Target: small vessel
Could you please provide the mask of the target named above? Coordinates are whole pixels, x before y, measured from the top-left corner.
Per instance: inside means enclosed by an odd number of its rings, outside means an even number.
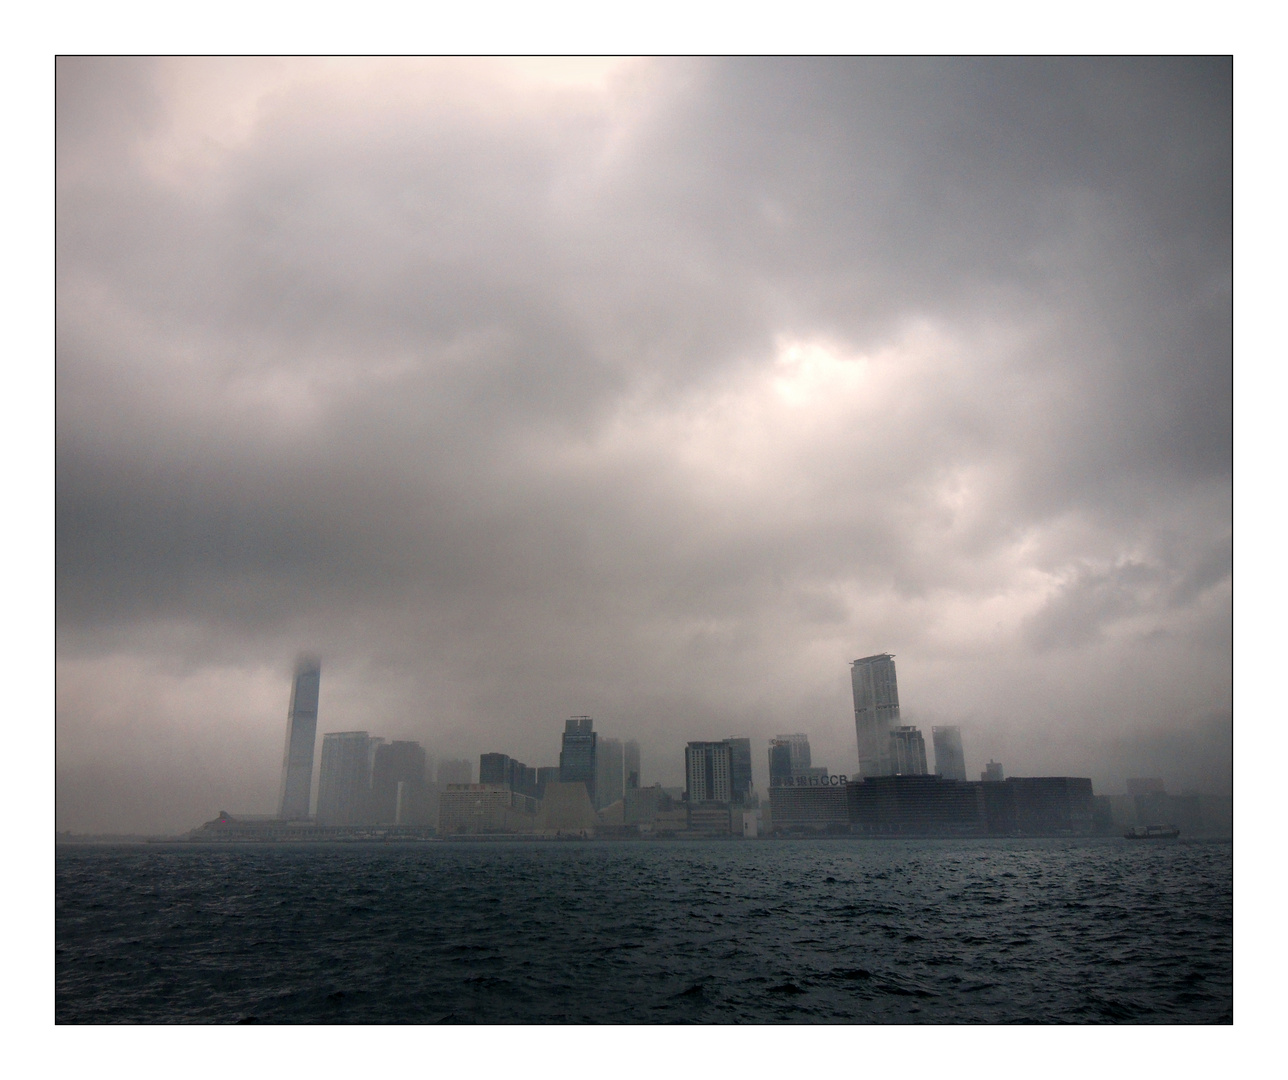
[[[1156,825],[1133,826],[1123,835],[1127,839],[1173,839],[1179,837],[1180,829],[1170,825]]]

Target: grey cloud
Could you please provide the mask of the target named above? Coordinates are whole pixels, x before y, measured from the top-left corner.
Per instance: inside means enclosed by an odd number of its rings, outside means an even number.
[[[57,591],[60,673],[113,657],[149,662],[180,701],[196,670],[243,671],[312,644],[329,656],[328,685],[348,715],[466,753],[507,746],[535,758],[563,713],[593,710],[676,758],[682,739],[738,729],[757,735],[815,716],[819,739],[846,746],[845,660],[891,647],[927,715],[982,714],[1018,747],[1036,720],[976,687],[954,690],[929,675],[950,657],[1010,666],[1035,701],[1066,662],[1094,671],[1104,645],[1162,651],[1174,665],[1227,634],[1230,459],[1230,71],[1226,60],[1088,61],[669,61],[641,63],[601,91],[487,91],[488,71],[389,62],[360,79],[303,63],[59,61]],[[218,70],[221,93],[265,83],[234,133],[199,131],[210,104],[183,79]],[[1227,684],[1203,672],[1160,721],[1178,731],[1229,708]],[[59,738],[117,723],[80,694],[58,709]],[[786,342],[825,346],[837,366],[799,374],[780,360]],[[1111,734],[1085,723],[1065,769],[1092,769]],[[151,728],[183,742],[184,720],[150,704]],[[775,380],[799,377],[803,404],[785,404]]]

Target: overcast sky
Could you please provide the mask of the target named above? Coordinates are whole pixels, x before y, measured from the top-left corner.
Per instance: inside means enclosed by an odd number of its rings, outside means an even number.
[[[642,742],[644,781],[680,784],[685,740],[750,735],[762,786],[768,736],[807,731],[818,763],[848,774],[857,762],[848,662],[877,651],[895,653],[905,722],[961,725],[968,771],[997,758],[1011,775],[1083,774],[1111,794],[1130,776],[1162,776],[1172,790],[1231,790],[1231,66],[1228,60],[848,61],[60,60],[57,66],[57,828],[124,831],[190,828],[218,812],[275,810],[293,658],[307,648],[323,655],[319,728],[419,739],[436,758],[505,751],[533,765],[555,764],[564,717],[589,713],[602,733]]]

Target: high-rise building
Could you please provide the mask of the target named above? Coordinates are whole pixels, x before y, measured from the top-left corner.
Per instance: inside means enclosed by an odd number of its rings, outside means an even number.
[[[602,809],[622,799],[624,790],[623,759],[622,743],[618,739],[605,737],[598,741],[596,761],[596,809]]]
[[[502,785],[509,787],[512,791],[531,797],[539,797],[538,770],[527,766],[522,762],[501,753],[487,753],[480,755],[479,776],[479,784]]]
[[[321,825],[352,825],[366,823],[370,812],[371,772],[373,752],[384,740],[372,740],[366,731],[327,733],[323,738],[321,756],[317,819]]]
[[[829,775],[827,767],[812,765],[811,750],[808,738],[804,733],[791,735],[781,734],[770,740],[769,757],[770,787],[785,786],[796,786],[803,780],[815,779]]]
[[[371,817],[376,824],[397,824],[401,784],[404,803],[412,804],[425,786],[425,752],[418,742],[410,741],[393,741],[387,744],[379,744],[374,747],[371,784]]]
[[[485,753],[480,755],[479,772],[479,783],[491,785],[503,784],[508,785],[510,781],[512,759],[508,755],[500,753]]]
[[[779,734],[775,739],[786,744],[790,755],[790,765],[793,772],[799,772],[812,767],[811,750],[808,735],[801,733],[794,734]]]
[[[593,730],[593,719],[587,716],[579,716],[567,719],[562,739],[560,757],[560,783],[580,782],[584,784],[593,807],[596,800],[597,758],[597,735]]]
[[[731,789],[732,802],[742,804],[750,799],[753,789],[751,750],[750,738],[730,738],[723,741],[730,747]]]
[[[935,759],[936,773],[943,778],[963,781],[967,779],[960,729],[956,726],[933,726],[932,731],[932,739]]]
[[[732,801],[732,749],[728,741],[716,742],[691,742],[687,744],[685,755],[686,791],[689,802],[715,802],[727,804]]]
[[[895,664],[893,654],[877,654],[852,662],[852,679],[857,743],[861,777],[889,775],[896,771],[891,757],[892,745],[888,735],[901,725]]]
[[[782,736],[770,740],[769,749],[769,775],[771,788],[790,783],[794,775],[790,743]]]
[[[893,774],[898,775],[927,775],[928,771],[923,734],[914,726],[899,726],[890,735],[890,758]]]
[[[624,744],[624,772],[625,786],[627,790],[640,788],[642,784],[641,761],[640,747],[638,742],[634,740],[627,740]]]
[[[315,749],[320,680],[320,658],[302,655],[297,662],[290,700],[282,769],[278,817],[287,820],[300,820],[309,818],[314,753]]]
[[[994,761],[990,759],[981,775],[981,782],[1002,782],[1004,779],[1002,764]]]
[[[473,764],[468,760],[446,759],[438,762],[436,779],[438,786],[445,786],[449,784],[473,784]]]

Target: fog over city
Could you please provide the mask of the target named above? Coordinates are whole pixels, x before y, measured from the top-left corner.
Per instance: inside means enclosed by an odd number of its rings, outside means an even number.
[[[750,736],[758,786],[766,784],[766,739],[780,732],[808,732],[816,764],[850,774],[857,760],[849,662],[880,651],[896,654],[904,723],[959,726],[972,777],[993,757],[1012,775],[1088,775],[1099,793],[1121,792],[1127,777],[1161,777],[1171,791],[1231,791],[1231,89],[1229,60],[70,60],[57,62],[57,828],[86,831],[187,830],[218,813],[276,810],[292,668],[303,650],[323,657],[318,728],[418,740],[437,759],[506,752],[533,766],[556,765],[565,718],[588,714],[603,735],[641,742],[643,783],[683,784],[686,741]]]

